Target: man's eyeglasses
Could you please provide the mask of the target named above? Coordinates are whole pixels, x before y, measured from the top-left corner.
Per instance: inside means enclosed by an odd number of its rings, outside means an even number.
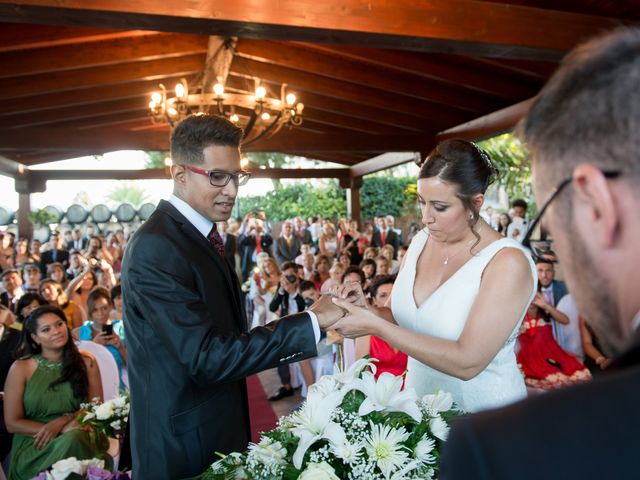
[[[243,171],[233,172],[233,173],[221,170],[207,170],[201,169],[187,165],[181,165],[185,168],[197,174],[208,176],[210,180],[210,185],[217,187],[224,187],[233,179],[235,186],[243,186],[248,182],[251,176],[250,172]]]
[[[564,190],[567,185],[571,184],[573,180],[573,176],[571,175],[560,182],[540,209],[538,214],[531,223],[522,241],[522,245],[530,250],[535,257],[539,257],[546,252],[540,248],[540,244],[545,242],[540,240],[532,240],[532,236],[547,209],[554,199],[558,197],[560,193]],[[608,179],[613,179],[617,178],[621,175],[621,171],[602,171],[603,176]]]

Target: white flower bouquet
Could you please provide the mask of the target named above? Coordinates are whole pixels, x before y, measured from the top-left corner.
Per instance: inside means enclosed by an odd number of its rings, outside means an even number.
[[[82,426],[89,427],[97,434],[104,433],[106,436],[116,438],[124,432],[129,414],[130,404],[128,395],[122,395],[113,399],[101,403],[96,399],[89,403],[82,404],[77,419]]]
[[[460,413],[455,408],[450,394],[442,392],[419,399],[412,388],[402,390],[403,378],[384,372],[377,381],[373,374],[364,368],[369,367],[375,372],[375,366],[370,359],[362,359],[353,364],[350,369],[322,378],[310,388],[307,399],[298,411],[280,419],[277,429],[262,434],[259,444],[250,444],[248,452],[225,455],[198,478],[202,480],[219,479],[299,479],[304,480],[375,479],[431,479],[437,477],[440,448],[447,437],[450,419]]]
[[[37,475],[33,480],[64,480],[71,479],[94,480],[131,480],[130,473],[111,472],[105,469],[104,460],[95,458],[86,460],[79,460],[75,457],[70,457],[54,463],[50,469]]]

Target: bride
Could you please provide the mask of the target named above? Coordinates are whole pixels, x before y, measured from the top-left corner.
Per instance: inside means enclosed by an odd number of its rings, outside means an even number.
[[[525,383],[516,363],[514,348],[519,326],[536,291],[537,279],[535,266],[528,252],[518,243],[495,232],[479,215],[487,188],[496,174],[487,155],[470,142],[455,139],[445,141],[429,154],[422,166],[418,178],[418,198],[425,228],[414,237],[405,256],[390,298],[390,309],[376,309],[343,299],[357,291],[360,299],[359,287],[349,285],[341,288],[333,302],[347,310],[347,314],[332,327],[345,337],[374,335],[409,355],[406,386],[414,388],[420,396],[440,390],[451,392],[460,409],[470,412],[501,406],[526,397]]]

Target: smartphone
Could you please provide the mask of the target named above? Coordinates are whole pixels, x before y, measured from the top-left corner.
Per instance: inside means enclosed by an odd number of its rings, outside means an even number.
[[[112,335],[113,333],[113,325],[111,324],[106,324],[102,326],[102,332],[107,335]]]

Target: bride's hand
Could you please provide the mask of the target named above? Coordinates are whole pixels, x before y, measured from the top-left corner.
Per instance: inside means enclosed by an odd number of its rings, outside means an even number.
[[[360,284],[356,282],[353,282],[338,286],[333,293],[338,299],[342,299],[346,300],[353,305],[364,308],[368,308],[369,306],[365,295]]]
[[[355,338],[367,335],[375,335],[376,327],[380,322],[386,321],[378,316],[371,311],[367,309],[353,304],[348,300],[337,298],[333,298],[333,303],[346,311],[346,315],[333,324],[331,328],[335,330],[344,337],[349,338]]]

